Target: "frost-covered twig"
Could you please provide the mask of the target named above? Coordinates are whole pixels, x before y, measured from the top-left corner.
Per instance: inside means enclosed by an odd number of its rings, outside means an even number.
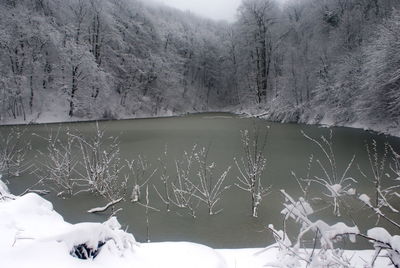
[[[138,158],[131,161],[126,160],[127,166],[132,176],[133,184],[131,196],[131,201],[136,202],[140,201],[141,195],[141,189],[148,184],[149,181],[154,175],[157,171],[157,169],[152,169],[151,165],[143,156],[139,155]],[[129,176],[128,179],[129,181]]]
[[[169,213],[170,209],[171,201],[170,192],[170,181],[169,183],[170,176],[168,175],[167,168],[167,162],[168,148],[169,147],[165,146],[165,149],[162,155],[158,160],[160,165],[161,174],[160,178],[163,184],[164,188],[164,195],[160,193],[160,192],[156,187],[154,184],[153,187],[161,199],[166,205],[166,208]]]
[[[146,212],[145,210],[146,218],[146,236],[147,240],[146,240],[149,244],[150,240],[150,230],[149,213],[149,197],[148,184],[146,187]]]
[[[104,212],[109,208],[121,202],[122,200],[123,202],[123,198],[120,198],[120,199],[110,202],[106,205],[103,207],[101,207],[93,208],[87,211],[89,213],[97,213]]]
[[[371,200],[369,196],[365,194],[361,194],[359,197],[359,200],[369,208],[374,211],[374,212],[377,216],[382,218],[384,219],[391,224],[399,229],[400,229],[400,223],[398,223],[394,220],[390,218],[384,213],[382,211],[379,207],[374,207],[371,202],[370,200]]]

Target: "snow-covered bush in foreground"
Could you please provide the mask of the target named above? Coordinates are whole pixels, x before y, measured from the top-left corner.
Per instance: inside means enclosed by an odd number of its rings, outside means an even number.
[[[3,235],[0,243],[0,251],[5,250],[10,250],[9,254],[24,249],[30,251],[32,247],[50,245],[63,248],[64,253],[84,259],[95,258],[102,248],[107,248],[107,251],[115,255],[122,256],[127,252],[132,252],[137,244],[133,236],[121,230],[121,226],[115,218],[111,218],[103,224],[99,223],[82,223],[73,225],[64,222],[61,216],[54,211],[52,204],[35,194],[27,194],[21,197],[17,197],[13,200],[0,203],[0,233]]]
[[[135,242],[133,236],[121,230],[117,220],[113,218],[103,224],[97,223],[83,223],[73,225],[65,222],[61,216],[53,210],[52,204],[36,194],[30,193],[20,197],[0,200],[0,267],[15,268],[107,268],[111,267],[123,268],[238,268],[307,267],[307,262],[293,258],[290,240],[284,237],[284,233],[276,231],[277,237],[283,237],[285,242],[278,241],[278,245],[283,245],[279,251],[276,244],[263,249],[215,250],[205,246],[186,242],[173,242],[140,244]],[[373,255],[373,251],[343,251],[341,257],[350,261],[352,267],[363,267],[363,260]],[[334,251],[328,251],[325,255],[321,255],[321,259],[329,254],[333,258],[339,255]],[[312,254],[313,249],[299,250],[300,257],[307,253]],[[383,267],[382,259],[378,259],[376,263],[377,267]],[[321,267],[315,257],[312,267]],[[75,257],[82,257],[86,254],[91,258],[83,260]],[[341,228],[332,227],[333,231]],[[91,247],[92,251],[84,251]],[[333,232],[331,236],[337,234]]]
[[[122,230],[120,225],[116,219],[112,218],[104,223],[82,223],[73,225],[65,222],[61,216],[53,210],[52,204],[38,195],[31,193],[14,199],[0,200],[0,267],[14,268],[57,267],[79,268],[94,267],[110,267],[123,268],[127,267],[144,268],[185,268],[189,267],[198,268],[227,268],[225,260],[218,252],[208,247],[191,243],[167,243],[141,244],[137,243],[132,235]]]
[[[49,241],[55,240],[59,243],[64,243],[70,251],[69,251],[72,256],[84,259],[95,258],[103,246],[108,246],[110,250],[114,251],[123,256],[123,252],[126,250],[133,250],[134,246],[137,245],[133,235],[127,233],[121,230],[121,226],[115,217],[111,217],[109,220],[102,224],[98,223],[83,223],[72,225],[61,234],[45,239]]]
[[[296,200],[284,190],[280,190],[284,199],[282,214],[284,218],[283,231],[277,230],[270,224],[269,229],[273,234],[280,252],[278,256],[280,263],[277,267],[297,267],[302,264],[311,267],[354,267],[350,258],[341,247],[335,244],[345,238],[355,243],[356,237],[369,240],[376,251],[364,259],[363,267],[400,267],[400,236],[392,235],[385,229],[379,226],[381,218],[394,229],[400,229],[400,222],[394,218],[398,212],[397,208],[400,196],[398,183],[399,157],[392,147],[393,158],[387,171],[388,145],[385,145],[382,157],[378,153],[376,142],[366,146],[370,164],[371,172],[366,174],[361,171],[361,175],[370,180],[373,186],[374,200],[366,194],[357,195],[355,185],[357,181],[347,175],[353,163],[355,157],[352,158],[343,173],[339,173],[332,142],[332,131],[329,138],[322,136],[320,141],[303,133],[304,136],[319,147],[326,161],[315,160],[322,176],[311,173],[311,168],[315,158],[311,155],[307,170],[307,175],[299,178],[293,171],[292,173],[297,181],[303,195]],[[315,211],[311,205],[314,200],[324,200],[328,203],[328,207],[333,206],[333,215],[339,217],[341,211],[349,212],[350,207],[346,201],[353,197],[352,202],[361,201],[365,208],[370,209],[378,219],[375,227],[373,223],[367,226],[367,230],[359,230],[358,226],[349,227],[344,222],[338,222],[331,225],[321,220],[316,220]],[[297,234],[288,234],[286,228],[288,220],[292,220],[300,226]],[[292,242],[289,237],[296,240]],[[397,179],[389,179],[393,176]]]
[[[285,199],[284,208],[281,212],[285,216],[284,225],[286,227],[286,221],[290,219],[295,220],[300,226],[295,242],[291,241],[285,231],[277,230],[270,224],[269,228],[272,232],[280,250],[280,258],[283,264],[278,267],[297,267],[301,264],[313,267],[350,267],[351,262],[344,254],[344,250],[335,247],[335,243],[341,241],[344,236],[350,238],[351,242],[355,242],[355,238],[360,232],[357,226],[350,227],[341,222],[331,225],[321,220],[314,221],[309,218],[314,212],[310,204],[302,197],[297,201],[282,189],[281,192]],[[303,246],[304,238],[308,233],[312,233],[314,238],[311,249]]]

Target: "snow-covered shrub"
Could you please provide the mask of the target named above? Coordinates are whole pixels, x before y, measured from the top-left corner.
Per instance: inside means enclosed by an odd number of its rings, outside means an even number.
[[[199,201],[196,204],[194,194],[196,191],[194,183],[186,183],[191,180],[193,167],[195,163],[195,155],[197,148],[197,144],[192,147],[192,149],[190,152],[184,152],[183,159],[179,160],[175,160],[176,174],[176,179],[171,182],[171,188],[173,194],[170,201],[179,208],[182,208],[188,210],[190,215],[194,218],[196,217],[196,213],[195,209],[198,207]]]
[[[343,250],[335,246],[335,243],[340,241],[345,237],[349,238],[351,242],[355,242],[356,237],[360,232],[357,226],[350,227],[344,223],[340,222],[330,225],[322,220],[313,220],[309,217],[315,212],[309,202],[300,197],[297,201],[282,189],[281,192],[285,200],[284,204],[284,208],[281,212],[284,216],[284,227],[286,226],[286,222],[290,219],[296,222],[300,227],[294,242],[289,239],[289,234],[287,234],[285,229],[280,231],[275,230],[273,226],[269,225],[269,229],[273,234],[280,251],[278,258],[281,261],[278,267],[298,267],[302,264],[312,267],[350,267],[350,261],[343,254]],[[311,233],[313,236],[313,246],[308,248],[303,244],[306,235]]]
[[[26,153],[31,147],[30,139],[26,136],[26,129],[22,129],[18,127],[12,127],[9,132],[5,135],[0,132],[0,174],[5,172],[13,176],[18,176],[22,173],[27,171],[33,166],[26,158]]]
[[[214,211],[215,207],[221,199],[223,192],[230,188],[230,186],[224,186],[225,180],[231,168],[232,167],[228,167],[220,176],[215,176],[216,170],[215,172],[216,164],[213,162],[208,164],[208,150],[205,146],[195,153],[195,158],[197,162],[198,166],[197,175],[198,181],[194,180],[195,181],[188,180],[187,183],[192,185],[196,191],[194,192],[194,196],[208,207],[208,211],[209,215],[213,215],[217,214],[223,210]]]
[[[221,199],[224,192],[231,187],[225,184],[225,180],[230,170],[230,166],[219,175],[216,174],[216,163],[213,162],[209,163],[208,156],[208,148],[204,147],[198,148],[196,143],[190,152],[185,151],[181,160],[175,160],[176,174],[175,180],[171,181],[166,168],[167,150],[164,151],[163,157],[159,158],[162,173],[160,178],[164,186],[163,194],[154,186],[155,190],[161,199],[166,205],[169,212],[171,204],[179,208],[187,209],[192,217],[196,217],[196,209],[201,202],[207,206],[209,215],[215,215],[222,211],[222,209],[216,210],[214,209]]]
[[[377,208],[388,207],[394,211],[398,211],[390,205],[389,200],[391,198],[392,192],[396,189],[392,186],[386,187],[387,183],[390,179],[390,175],[388,174],[386,169],[388,163],[389,145],[387,144],[384,145],[382,156],[379,154],[376,141],[374,139],[371,145],[366,144],[366,149],[368,156],[370,172],[373,175],[370,177],[364,173],[361,169],[359,169],[362,176],[371,183],[373,184],[374,188],[374,206]],[[396,164],[396,154],[392,148],[394,158],[393,156],[394,164]]]
[[[126,250],[134,250],[134,248],[137,244],[135,239],[132,234],[127,233],[121,229],[121,226],[115,217],[111,217],[109,220],[103,223],[82,223],[71,225],[62,234],[45,239],[49,241],[55,240],[59,243],[64,243],[69,250],[69,252],[72,256],[83,259],[94,259],[101,251],[102,247],[109,246],[109,250],[117,253],[122,256]]]
[[[374,267],[378,257],[384,257],[388,259],[388,267],[400,267],[400,238],[396,235],[392,235],[385,229],[379,226],[379,221],[374,225],[372,220],[366,231],[361,230],[356,226],[348,226],[342,222],[336,222],[331,225],[322,220],[316,219],[311,201],[315,198],[315,191],[311,197],[312,185],[322,186],[323,191],[319,196],[317,193],[317,199],[328,198],[334,206],[333,214],[337,217],[344,198],[354,198],[354,201],[358,200],[378,217],[395,229],[400,229],[400,223],[397,218],[398,212],[398,203],[400,198],[398,181],[400,156],[389,145],[385,145],[382,154],[378,153],[376,141],[371,146],[367,146],[367,153],[369,158],[372,177],[372,192],[376,195],[372,199],[366,194],[356,195],[356,189],[353,184],[354,180],[346,175],[354,160],[352,159],[343,173],[339,173],[332,144],[332,133],[329,139],[322,137],[321,142],[304,134],[307,138],[315,143],[325,155],[328,165],[324,165],[321,160],[316,161],[322,171],[323,177],[314,176],[311,166],[314,161],[314,156],[310,157],[307,169],[307,175],[303,178],[297,176],[293,173],[299,185],[303,195],[296,200],[285,191],[281,190],[284,200],[284,208],[281,212],[284,216],[284,231],[276,231],[273,226],[269,228],[273,233],[280,251],[280,258],[282,262],[278,267],[298,267],[299,263],[312,267],[350,267],[351,260],[343,254],[344,250],[335,243],[347,237],[351,242],[355,242],[356,237],[366,239],[372,243],[376,253],[372,255],[370,259],[364,259],[365,267]],[[290,241],[289,237],[294,241],[292,236],[286,232],[287,220],[292,220],[300,226],[294,243]],[[308,244],[307,248],[302,244],[307,241],[305,236],[310,233],[314,235],[312,249]],[[387,164],[389,148],[392,152],[392,162]],[[362,176],[369,177],[361,171]],[[391,176],[396,178],[390,180]]]
[[[375,249],[375,253],[371,261],[371,267],[373,266],[380,253],[383,251],[385,251],[389,259],[394,267],[400,267],[400,235],[395,235],[393,236],[387,231],[384,228],[378,227],[371,229],[367,232],[367,236],[365,238],[372,242]]]
[[[252,133],[247,130],[241,131],[241,139],[244,155],[239,161],[235,158],[234,160],[240,174],[237,178],[238,182],[234,184],[242,190],[249,192],[251,196],[251,205],[252,217],[258,217],[258,208],[263,198],[268,195],[271,187],[265,187],[262,182],[261,179],[267,164],[267,160],[265,154],[265,148],[267,143],[268,129],[263,133],[254,126]]]
[[[66,129],[66,138],[65,143],[60,136],[61,128],[58,128],[57,131],[50,131],[48,137],[42,137],[47,143],[46,152],[39,151],[39,153],[45,160],[40,162],[40,168],[35,172],[41,181],[50,183],[47,185],[55,190],[60,195],[66,194],[70,196],[73,194],[74,188],[76,183],[75,179],[77,174],[75,168],[78,162],[76,155],[72,152],[75,145],[75,139],[71,134],[69,129]]]
[[[355,154],[348,163],[345,169],[341,171],[337,164],[336,156],[333,147],[333,142],[332,140],[333,134],[331,130],[328,138],[323,136],[318,140],[302,132],[303,136],[309,140],[314,144],[317,145],[322,154],[324,159],[317,159],[312,155],[308,164],[307,171],[307,176],[304,178],[298,177],[293,171],[292,174],[296,179],[306,199],[310,185],[315,185],[321,187],[324,192],[324,196],[333,208],[334,215],[340,216],[341,212],[341,207],[346,207],[344,200],[345,197],[353,197],[356,193],[354,186],[357,182],[354,178],[347,175],[355,160]],[[315,162],[319,170],[322,175],[312,175],[310,174],[312,166]]]
[[[71,134],[77,141],[82,157],[82,166],[83,170],[78,179],[76,178],[77,186],[81,188],[81,191],[90,191],[103,197],[108,201],[113,202],[120,198],[124,195],[127,181],[119,178],[123,166],[120,159],[120,151],[119,142],[117,137],[107,137],[104,130],[100,129],[98,123],[96,123],[95,135],[92,137],[87,137],[80,135]]]
[[[371,210],[378,219],[377,226],[369,230],[366,235],[361,235],[372,243],[376,251],[370,263],[371,267],[373,266],[380,253],[384,252],[394,267],[400,267],[400,236],[396,235],[392,235],[384,228],[378,225],[381,219],[395,229],[400,230],[400,223],[397,216],[399,212],[398,204],[400,200],[399,169],[399,154],[389,145],[385,144],[383,155],[379,158],[376,142],[373,140],[372,149],[367,145],[367,151],[370,162],[370,166],[373,176],[371,180],[374,190],[374,199],[366,194],[359,195],[358,199],[363,203],[365,207]],[[386,164],[389,151],[389,147],[392,155],[388,171]],[[364,173],[363,175],[368,178]]]

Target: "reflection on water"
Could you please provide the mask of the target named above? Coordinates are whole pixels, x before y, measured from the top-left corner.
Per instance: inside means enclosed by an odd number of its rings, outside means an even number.
[[[167,166],[170,176],[176,176],[174,161],[182,158],[183,151],[191,149],[194,144],[209,148],[208,160],[217,163],[217,172],[233,166],[226,180],[226,184],[234,184],[238,173],[232,158],[243,155],[240,139],[240,130],[253,128],[254,123],[259,127],[270,126],[268,141],[266,149],[267,167],[263,176],[263,185],[273,185],[272,193],[264,199],[259,211],[259,218],[251,218],[251,204],[249,194],[233,186],[225,193],[217,208],[224,208],[220,214],[209,217],[207,208],[200,204],[197,210],[197,218],[193,218],[184,211],[175,208],[167,212],[164,204],[153,190],[153,184],[161,188],[160,171],[150,181],[150,206],[160,209],[160,212],[149,210],[150,230],[150,240],[155,241],[177,241],[181,240],[197,242],[220,248],[251,247],[260,247],[272,242],[272,237],[266,230],[267,224],[272,224],[277,228],[281,228],[283,219],[280,213],[283,200],[279,190],[284,189],[295,197],[300,193],[296,182],[290,172],[294,171],[300,176],[305,175],[310,154],[317,158],[323,156],[316,146],[302,136],[301,129],[313,138],[329,134],[330,129],[298,124],[279,124],[261,120],[245,119],[227,114],[201,114],[175,118],[145,119],[102,122],[98,124],[106,131],[107,135],[120,137],[121,147],[121,158],[130,160],[143,154],[154,167],[158,167],[158,159],[164,151],[165,145],[169,145]],[[354,154],[356,155],[355,164],[350,171],[352,177],[359,179],[359,188],[368,192],[369,184],[361,178],[357,169],[357,163],[362,170],[368,171],[368,158],[365,152],[365,143],[375,139],[380,146],[388,140],[396,150],[400,148],[399,139],[348,128],[333,128],[337,166],[344,170]],[[110,215],[106,213],[94,215],[86,213],[87,209],[105,205],[105,201],[88,193],[82,193],[72,198],[63,199],[51,194],[46,197],[53,203],[56,210],[62,214],[67,221],[74,223],[82,221],[103,221]],[[117,214],[120,222],[140,240],[145,240],[146,232],[145,207],[126,201],[119,206],[124,209]],[[363,231],[367,223],[376,221],[366,210],[360,211],[361,203],[348,200],[352,210],[343,214],[342,220],[350,224],[355,221]],[[14,193],[20,193],[37,180],[31,173],[15,178],[9,178],[10,188]],[[32,136],[32,148],[26,157],[36,162],[46,161],[36,150],[45,150],[46,142],[36,136]],[[95,123],[62,124],[62,128],[78,129],[83,134],[89,136],[94,135]],[[28,132],[45,137],[51,129],[57,129],[60,125],[35,125],[28,127]],[[331,222],[337,221],[329,209],[318,213],[318,217]],[[1,127],[0,132],[4,134],[10,131],[10,127]]]

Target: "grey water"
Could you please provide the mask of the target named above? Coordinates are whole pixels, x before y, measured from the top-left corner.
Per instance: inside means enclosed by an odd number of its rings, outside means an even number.
[[[159,167],[158,158],[163,154],[166,144],[168,148],[168,171],[170,176],[174,178],[175,170],[174,161],[181,158],[185,150],[190,151],[194,144],[209,148],[208,162],[216,162],[218,173],[232,166],[225,182],[232,187],[223,194],[223,198],[216,208],[224,209],[217,215],[209,216],[206,207],[200,204],[197,210],[197,217],[193,218],[184,211],[174,208],[168,213],[164,204],[153,190],[153,185],[160,187],[160,171],[149,181],[150,205],[161,211],[148,211],[150,240],[154,242],[159,241],[188,241],[205,244],[217,248],[263,247],[275,241],[266,227],[271,223],[279,230],[283,225],[283,217],[280,212],[283,208],[283,198],[279,189],[284,189],[294,197],[300,196],[298,184],[291,174],[293,170],[298,176],[305,176],[310,155],[313,154],[315,159],[324,159],[317,146],[304,137],[301,131],[314,138],[318,138],[322,135],[328,136],[332,130],[334,148],[339,172],[343,172],[354,154],[356,157],[349,175],[358,180],[358,189],[370,193],[373,185],[360,175],[359,169],[370,175],[368,156],[365,149],[365,144],[376,140],[379,148],[383,148],[384,142],[389,142],[396,150],[400,150],[400,139],[362,130],[338,127],[328,128],[298,124],[280,124],[258,119],[251,119],[223,113],[211,113],[169,118],[141,119],[99,122],[99,126],[110,136],[119,136],[121,151],[121,159],[132,159],[140,155],[145,156],[155,169]],[[251,130],[256,126],[259,130],[269,127],[266,149],[267,164],[263,177],[263,184],[272,186],[270,194],[264,198],[259,210],[259,218],[251,217],[250,194],[233,185],[239,173],[234,163],[234,157],[240,159],[243,155],[240,130]],[[88,209],[105,205],[106,201],[90,193],[82,193],[69,198],[61,198],[52,193],[44,197],[52,202],[56,211],[63,215],[65,220],[72,223],[84,221],[104,221],[110,216],[110,212],[95,214],[86,213]],[[49,132],[68,128],[77,130],[89,137],[95,133],[95,122],[81,123],[52,124],[27,126],[27,134],[32,142],[26,157],[34,163],[40,163],[47,160],[37,151],[45,151],[47,143],[38,136],[45,137]],[[331,223],[342,220],[349,225],[356,223],[362,231],[374,224],[376,219],[369,210],[362,209],[362,205],[355,200],[347,200],[349,209],[343,211],[341,217],[332,216],[332,207],[317,213],[316,217]],[[127,200],[117,206],[124,209],[117,214],[120,223],[140,241],[145,241],[147,230],[145,208]],[[34,174],[27,172],[18,177],[6,177],[11,191],[15,194],[19,194],[37,181]],[[0,131],[4,136],[10,130],[11,126],[1,126]],[[296,224],[288,223],[287,228],[295,234]],[[48,185],[36,185],[36,189],[45,189]],[[320,201],[316,201],[316,206],[325,207]],[[321,189],[314,189],[319,192],[313,194],[321,196]]]

